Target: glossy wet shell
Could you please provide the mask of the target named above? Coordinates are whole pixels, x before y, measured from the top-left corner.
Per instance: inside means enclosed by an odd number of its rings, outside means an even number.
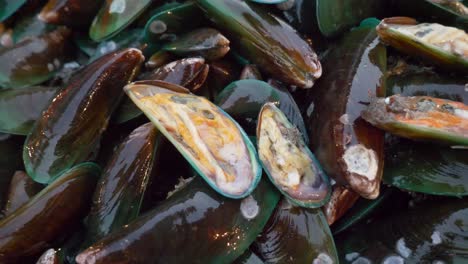
[[[97,61],[89,65],[71,80],[69,84],[57,93],[51,103],[42,113],[41,118],[37,120],[33,129],[26,139],[23,154],[24,163],[27,173],[37,182],[46,183],[51,181],[75,164],[86,160],[94,150],[108,124],[111,115],[123,94],[122,88],[134,77],[138,68],[144,59],[140,51],[135,49],[126,49],[103,57]]]

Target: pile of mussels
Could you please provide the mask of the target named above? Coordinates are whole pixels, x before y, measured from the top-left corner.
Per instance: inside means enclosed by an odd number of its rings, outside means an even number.
[[[305,263],[309,264],[350,263],[468,263],[468,0],[201,0],[193,1],[127,0],[0,0],[0,224],[0,263]]]

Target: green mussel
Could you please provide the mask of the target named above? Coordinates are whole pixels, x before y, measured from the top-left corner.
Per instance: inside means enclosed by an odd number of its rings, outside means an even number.
[[[117,262],[130,263],[210,263],[228,264],[232,262],[244,252],[256,238],[265,225],[273,211],[279,199],[279,194],[269,182],[263,180],[251,195],[241,200],[227,199],[215,192],[203,181],[199,177],[195,177],[191,182],[171,196],[160,205],[135,220],[128,225],[104,238],[78,255],[76,259],[78,264],[91,263],[97,264]]]
[[[49,33],[36,37],[29,38],[9,48],[4,49],[0,49],[0,61],[9,62],[0,64],[0,87],[7,88],[20,88],[38,84],[52,77],[55,72],[57,72],[73,52],[70,39],[71,31],[64,27],[61,27]]]
[[[325,217],[320,209],[311,209],[295,207],[283,199],[278,205],[262,232],[257,238],[253,245],[253,251],[257,253],[266,263],[338,263],[338,258],[331,232]]]
[[[241,51],[245,57],[255,63],[264,71],[273,77],[293,85],[303,88],[311,88],[316,80],[321,76],[322,72],[321,65],[315,53],[307,42],[299,36],[297,32],[292,27],[282,20],[277,17],[270,14],[262,7],[246,1],[238,0],[227,1],[211,0],[199,0],[198,3],[204,11],[209,19],[213,20],[222,32],[227,34],[228,39]]]
[[[152,0],[106,0],[93,21],[89,31],[90,38],[95,41],[101,41],[109,38],[115,35],[127,27],[132,22],[151,4]]]
[[[171,62],[170,62],[148,73],[142,75],[142,79],[149,80],[158,80],[182,86],[192,91],[198,90],[205,82],[207,78],[209,70],[209,66],[205,62],[204,58],[187,58]],[[143,112],[126,96],[117,110],[113,119],[113,123],[123,123],[133,119],[143,114]]]
[[[421,140],[434,141],[451,145],[468,145],[468,106],[463,103],[426,96],[413,96],[407,97],[399,95],[395,95],[385,98],[375,98],[370,104],[362,113],[362,117],[373,125],[393,134],[412,139]]]
[[[422,202],[413,202],[409,208],[402,208],[399,212],[392,211],[374,218],[371,224],[363,223],[336,237],[338,251],[340,252],[340,263],[466,263],[468,259],[468,198],[461,198],[428,198]]]
[[[303,207],[315,208],[320,207],[326,203],[330,197],[331,193],[331,187],[328,178],[321,168],[315,157],[305,144],[301,134],[288,120],[284,114],[272,103],[266,103],[261,109],[258,120],[257,133],[257,146],[259,157],[264,169],[272,182],[293,204]]]
[[[3,212],[6,216],[10,214],[20,207],[26,203],[39,192],[43,189],[44,186],[35,182],[23,171],[16,171],[11,180],[9,189],[8,194],[8,198]]]
[[[350,210],[354,205],[360,197],[357,193],[342,186],[339,186],[335,184],[332,188],[332,193],[329,201],[324,205],[323,210],[326,217],[329,225],[332,225]]]
[[[307,90],[307,95],[298,96],[308,99],[306,112],[311,149],[316,155],[325,172],[340,185],[345,185],[365,198],[372,199],[378,197],[383,169],[383,159],[384,133],[364,121],[360,116],[361,111],[365,108],[365,103],[370,101],[374,96],[385,96],[386,48],[380,43],[374,27],[364,26],[355,29],[344,35],[338,42],[338,46],[331,49],[323,61],[325,74],[317,83],[315,89]]]
[[[468,71],[468,34],[463,30],[457,28],[444,26],[436,23],[426,23],[418,24],[416,20],[408,17],[394,17],[384,19],[377,27],[377,31],[381,40],[402,52],[421,57],[436,65],[440,65],[442,69],[457,69],[466,74]]]
[[[247,196],[254,190],[260,179],[262,170],[257,158],[256,150],[248,137],[238,124],[228,115],[218,107],[203,97],[192,95],[183,87],[159,81],[143,81],[132,83],[124,88],[125,92],[156,126],[174,145],[194,168],[206,181],[212,187],[221,194],[231,198],[243,198]]]
[[[158,146],[159,133],[151,122],[137,128],[121,143],[104,169],[95,191],[91,210],[87,218],[87,232],[85,244],[87,246],[99,240],[109,233],[118,229],[127,224],[138,216],[145,191],[151,172],[156,149]]]
[[[229,44],[230,44],[229,40],[218,31],[212,28],[200,28],[180,36],[175,40],[163,46],[163,49],[179,56],[200,56],[211,61],[219,59],[225,56],[230,50]]]
[[[49,185],[28,202],[0,221],[0,261],[3,263],[9,263],[17,261],[24,257],[39,254],[57,239],[78,224],[85,215],[89,207],[91,196],[100,173],[99,167],[92,163],[82,163],[72,168],[63,174],[60,178]]]
[[[88,159],[99,143],[102,134],[106,128],[112,113],[118,105],[123,93],[122,88],[133,79],[144,59],[141,51],[131,48],[109,54],[90,64],[73,77],[67,85],[58,91],[48,107],[43,111],[41,116],[36,122],[24,145],[23,157],[26,171],[35,181],[42,183],[50,182],[73,165]]]
[[[49,105],[50,101],[55,95],[59,87],[53,87],[35,86],[21,89],[12,89],[0,90],[0,131],[5,133],[23,135],[27,135],[31,130],[36,120],[41,116],[41,112]]]
[[[97,13],[104,0],[49,0],[43,8],[38,16],[40,19],[49,24],[53,24],[64,25],[72,27],[86,27],[90,25],[93,19]]]

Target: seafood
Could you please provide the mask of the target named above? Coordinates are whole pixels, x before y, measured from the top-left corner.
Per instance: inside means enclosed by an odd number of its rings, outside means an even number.
[[[0,0],[0,221],[0,263],[80,264],[181,263],[259,264],[264,263],[332,264],[341,263],[468,263],[468,217],[468,114],[467,0],[104,0]]]
[[[87,219],[87,226],[88,226],[85,244],[88,245],[100,239],[109,233],[135,219],[138,214],[150,175],[157,146],[158,146],[158,133],[155,127],[151,123],[147,123],[133,131],[120,145],[104,170],[96,188],[93,199],[93,204]]]
[[[138,49],[126,49],[105,56],[89,65],[71,80],[69,84],[58,92],[51,101],[49,105],[42,113],[41,118],[37,120],[24,145],[23,158],[27,173],[36,181],[42,183],[49,183],[60,174],[75,164],[86,160],[99,142],[100,135],[104,132],[112,113],[123,94],[122,87],[132,80],[144,58]]]
[[[70,30],[64,27],[61,27],[51,32],[34,38],[29,38],[9,48],[0,50],[0,61],[9,61],[0,65],[0,87],[5,88],[21,88],[33,85],[38,84],[51,78],[56,71],[61,68],[64,63],[73,52],[69,38],[71,34]]]
[[[292,203],[307,207],[319,207],[326,203],[330,197],[331,189],[328,178],[322,170],[315,157],[305,145],[298,130],[291,124],[280,110],[272,103],[266,103],[262,108],[259,115],[257,129],[258,153],[264,169],[274,184]]]
[[[197,177],[184,187],[168,198],[164,204],[155,208],[137,220],[101,240],[78,255],[76,259],[77,263],[82,264],[91,262],[96,264],[120,261],[127,263],[153,263],[157,262],[178,263],[185,262],[206,263],[230,263],[242,254],[255,239],[262,230],[279,199],[279,195],[268,182],[262,181],[251,195],[241,200],[228,199],[215,192]],[[185,253],[180,255],[180,248],[184,248]],[[195,243],[186,243],[190,241]]]
[[[303,88],[311,88],[316,80],[321,76],[322,72],[321,65],[315,53],[307,43],[299,36],[295,30],[283,21],[276,17],[269,14],[259,7],[244,1],[236,0],[222,2],[215,0],[201,0],[198,2],[208,17],[214,21],[217,25],[222,25],[229,33],[228,37],[232,39],[252,62],[258,65],[265,71],[281,80]],[[289,41],[282,41],[287,38]]]
[[[468,145],[468,106],[462,103],[453,101],[425,96],[420,96],[406,97],[398,95],[394,95],[389,97],[376,99],[372,100],[369,106],[362,113],[362,117],[373,125],[397,135],[408,138],[420,140],[432,140],[447,144],[458,145]]]
[[[144,81],[130,84],[125,87],[126,92],[132,100],[150,119],[158,128],[176,147],[192,165],[197,172],[216,190],[227,197],[236,198],[243,198],[249,195],[260,181],[261,169],[258,163],[255,150],[252,144],[240,127],[226,114],[212,103],[202,97],[192,95],[184,88],[158,81]]]
[[[72,168],[66,172],[56,181],[46,187],[28,202],[16,210],[0,221],[0,260],[5,263],[6,262],[18,261],[22,258],[36,254],[46,249],[48,243],[51,243],[61,235],[79,222],[86,213],[94,186],[100,171],[99,167],[92,163],[82,163]],[[48,217],[53,214],[52,218]]]
[[[316,155],[325,172],[340,184],[348,186],[355,192],[366,198],[375,199],[379,194],[380,185],[383,169],[383,154],[384,134],[363,120],[360,115],[361,111],[365,109],[363,102],[369,102],[373,96],[385,96],[386,49],[379,41],[374,27],[364,26],[350,31],[340,39],[338,47],[334,48],[323,61],[324,68],[327,72],[317,83],[315,89],[308,90],[305,98],[310,98],[307,104],[307,123],[310,135],[311,149]]]
[[[386,43],[404,52],[420,56],[431,62],[439,64],[449,68],[459,69],[465,72],[468,65],[468,34],[464,31],[460,29],[452,27],[448,27],[435,23],[427,23],[417,24],[416,20],[406,17],[385,18],[377,27],[377,31],[381,39]]]

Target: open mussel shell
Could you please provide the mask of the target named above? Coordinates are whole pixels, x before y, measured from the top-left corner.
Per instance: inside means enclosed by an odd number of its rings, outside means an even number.
[[[122,88],[133,79],[144,59],[140,50],[130,48],[106,55],[88,65],[75,75],[66,86],[59,90],[36,123],[28,136],[24,145],[23,156],[26,172],[36,181],[42,183],[50,182],[63,172],[67,170],[74,165],[89,159],[91,154],[96,148],[113,112],[116,108],[123,95]]]
[[[159,133],[152,123],[146,123],[136,129],[121,143],[104,169],[96,188],[90,213],[87,218],[87,232],[85,240],[85,246],[88,246],[111,232],[116,230],[127,224],[138,216],[147,184],[149,180],[153,164],[154,157],[159,143]]]
[[[315,53],[307,42],[299,36],[295,29],[279,18],[270,14],[261,6],[247,1],[235,0],[229,1],[207,0],[200,0],[198,3],[205,13],[208,18],[215,22],[219,29],[226,34],[230,41],[250,60],[271,76],[287,83],[303,88],[311,88],[316,80],[321,76],[322,72],[321,65]]]
[[[274,185],[293,203],[299,206],[313,208],[320,207],[326,203],[330,197],[331,193],[331,186],[328,178],[321,168],[315,157],[305,144],[299,131],[292,125],[281,111],[272,103],[266,103],[261,109],[258,120],[257,133],[257,141],[259,158],[267,174]]]
[[[13,261],[19,261],[22,257],[33,256],[42,252],[49,245],[80,222],[85,215],[89,206],[90,199],[100,172],[99,167],[93,163],[82,163],[72,168],[66,172],[58,179],[39,192],[34,198],[0,221],[0,259],[2,263],[7,263]]]
[[[208,64],[205,64],[205,59],[196,57],[198,58],[186,58],[168,63],[148,73],[144,74],[142,78],[146,80],[158,80],[182,86],[192,91],[198,90],[205,82],[208,76],[209,68]],[[123,123],[142,115],[143,113],[127,96],[122,102],[114,115],[113,122],[118,123]]]
[[[257,238],[252,247],[253,251],[259,255],[267,263],[338,263],[338,258],[332,234],[325,217],[320,209],[314,209],[295,207],[289,203],[285,198],[279,203],[262,232]]]
[[[229,264],[239,257],[247,249],[264,227],[277,204],[281,196],[268,181],[262,181],[250,196],[242,200],[227,199],[214,191],[199,177],[195,177],[192,181],[172,195],[158,206],[121,229],[107,236],[78,255],[76,259],[79,264],[89,263],[90,259],[95,264],[119,262],[128,263],[211,263]]]
[[[0,64],[0,87],[7,88],[22,88],[38,84],[51,78],[61,67],[74,51],[70,41],[71,31],[64,27],[60,27],[53,31],[37,37],[28,38],[21,42],[16,44],[12,47],[0,50],[0,61],[9,62]]]
[[[248,196],[255,188],[260,179],[262,170],[257,158],[257,154],[253,145],[245,133],[235,121],[221,109],[203,97],[192,95],[183,87],[159,81],[142,81],[127,85],[124,89],[127,94],[132,100],[181,153],[194,168],[206,181],[212,187],[221,194],[227,197],[239,199]]]
[[[371,223],[363,223],[339,235],[336,239],[341,263],[462,263],[466,263],[468,259],[468,198],[461,198],[429,198],[425,201],[417,203],[411,207],[400,209],[399,212],[391,211],[373,219]]]
[[[459,196],[468,194],[468,158],[467,150],[461,149],[455,149],[430,143],[417,142],[389,135],[386,139],[384,175],[383,179],[385,183],[409,191],[426,193],[436,195]],[[405,96],[430,96],[468,103],[468,94],[465,90],[465,78],[435,72],[429,69],[416,69],[411,65],[404,73],[389,77],[387,94],[401,94]]]
[[[407,97],[399,95],[395,95],[385,98],[376,98],[371,101],[369,107],[362,112],[362,117],[373,125],[378,127],[390,133],[403,137],[417,140],[430,141],[435,141],[444,144],[455,146],[459,145],[464,146],[468,145],[468,106],[460,102],[426,96],[417,96]]]
[[[54,96],[58,89],[57,87],[50,87],[37,86],[21,89],[14,89],[0,90],[0,131],[5,133],[23,135],[29,134],[35,121],[41,116],[41,112],[47,107],[50,101]]]
[[[89,34],[91,39],[98,41],[109,38],[117,34],[132,22],[151,4],[152,0],[109,0],[104,3],[94,20],[90,28]]]
[[[468,36],[466,32],[457,28],[449,27],[434,23],[426,23],[418,24],[416,20],[408,17],[395,17],[383,19],[377,27],[377,31],[381,40],[402,52],[412,55],[416,55],[425,59],[433,64],[450,69],[458,69],[466,74],[468,65],[468,49],[467,44]]]

